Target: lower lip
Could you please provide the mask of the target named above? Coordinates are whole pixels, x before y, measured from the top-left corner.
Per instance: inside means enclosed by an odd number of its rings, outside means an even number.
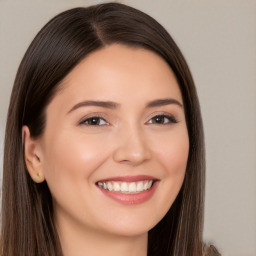
[[[133,194],[128,194],[106,190],[100,187],[98,187],[103,193],[105,195],[109,197],[114,200],[126,205],[134,205],[143,203],[149,200],[153,195],[156,190],[157,186],[157,182],[154,182],[151,188],[145,191]]]

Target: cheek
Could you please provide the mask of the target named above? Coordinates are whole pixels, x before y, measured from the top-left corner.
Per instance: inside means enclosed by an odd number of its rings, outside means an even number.
[[[44,151],[45,152],[44,165],[45,176],[49,186],[52,184],[59,184],[59,186],[62,184],[72,184],[75,186],[79,186],[79,184],[85,181],[89,181],[91,176],[94,172],[102,163],[107,156],[105,156],[108,151],[104,149],[104,145],[102,145],[102,140],[98,139],[93,139],[88,136],[77,136],[77,134],[64,132],[63,134],[59,134],[53,137],[53,136],[47,140]],[[54,141],[54,143],[49,143],[50,141]]]
[[[186,170],[187,163],[189,150],[189,141],[188,137],[187,132],[183,132],[185,133],[180,133],[180,136],[175,136],[167,138],[162,143],[161,147],[156,148],[155,152],[158,157],[160,163],[161,163],[162,167],[165,171],[162,176],[162,179],[159,185],[160,187],[161,194],[160,198],[158,202],[160,207],[162,207],[164,215],[167,212],[173,203],[179,192],[183,183],[184,178]]]
[[[170,136],[161,142],[160,146],[156,147],[157,151],[156,153],[161,161],[166,171],[166,175],[175,175],[179,176],[180,175],[184,175],[186,168],[188,158],[189,148],[189,140],[188,135],[186,131],[185,131],[181,133],[177,133],[176,136]]]

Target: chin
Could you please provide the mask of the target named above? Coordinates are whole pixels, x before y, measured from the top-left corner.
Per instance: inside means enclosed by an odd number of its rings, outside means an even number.
[[[127,214],[127,216],[123,216],[123,215],[118,218],[116,218],[116,221],[107,221],[109,222],[104,224],[106,224],[104,228],[108,233],[111,233],[120,236],[140,236],[148,233],[162,218],[162,216],[153,216],[149,214],[151,213],[146,213],[148,214],[142,216],[136,215],[138,216],[132,216]]]

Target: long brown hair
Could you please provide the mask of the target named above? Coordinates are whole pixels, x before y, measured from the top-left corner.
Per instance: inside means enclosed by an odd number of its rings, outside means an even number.
[[[56,16],[43,27],[32,42],[24,56],[17,73],[11,97],[7,121],[4,152],[2,207],[1,247],[2,255],[9,256],[19,255],[34,256],[62,256],[61,248],[53,218],[52,198],[46,182],[39,184],[34,183],[29,176],[25,165],[21,130],[24,125],[28,126],[33,137],[39,137],[44,131],[46,117],[45,109],[58,90],[58,86],[68,73],[83,59],[90,53],[107,45],[118,43],[133,47],[141,47],[155,52],[165,60],[176,75],[182,93],[190,144],[190,148],[185,179],[181,189],[175,201],[166,215],[149,233],[148,242],[148,256],[195,256],[202,255],[202,233],[205,169],[203,131],[199,104],[193,80],[187,64],[181,52],[171,37],[161,25],[148,15],[131,7],[116,3],[109,3],[92,6],[87,8],[77,8],[66,11]]]

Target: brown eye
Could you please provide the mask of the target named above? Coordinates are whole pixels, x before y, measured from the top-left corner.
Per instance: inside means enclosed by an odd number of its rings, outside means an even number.
[[[173,116],[167,115],[158,115],[150,119],[148,123],[153,124],[158,124],[163,125],[173,123],[177,123],[177,121]]]
[[[99,126],[106,125],[108,124],[105,119],[104,119],[100,117],[92,117],[88,118],[82,121],[80,124],[83,124],[93,126]]]

